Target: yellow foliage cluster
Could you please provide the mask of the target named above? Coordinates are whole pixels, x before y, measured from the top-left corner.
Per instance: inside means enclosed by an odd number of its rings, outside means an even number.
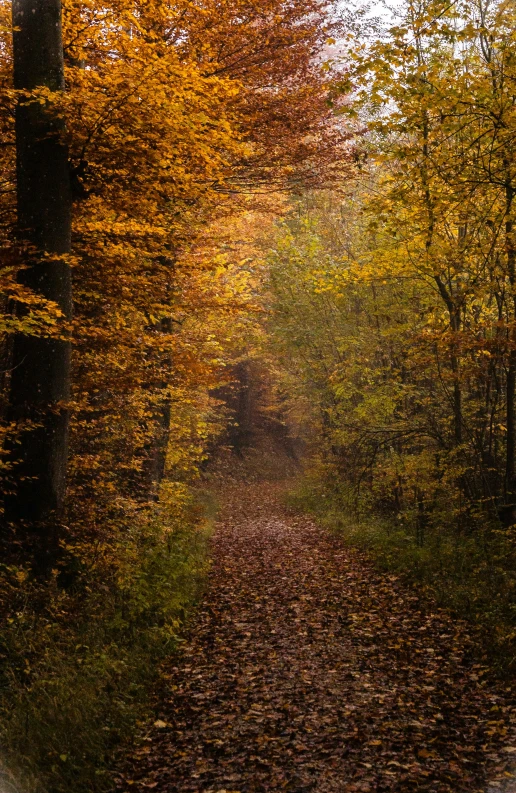
[[[339,193],[307,197],[284,227],[271,260],[271,284],[276,313],[275,332],[282,350],[288,349],[301,373],[298,389],[309,388],[328,456],[355,494],[415,526],[451,526],[460,531],[479,525],[515,522],[516,252],[515,219],[516,172],[514,168],[515,106],[514,10],[507,4],[451,6],[431,0],[422,4],[405,3],[400,10],[402,21],[383,38],[357,45],[344,89],[355,94],[345,111],[366,121],[367,129],[355,152],[356,177]]]

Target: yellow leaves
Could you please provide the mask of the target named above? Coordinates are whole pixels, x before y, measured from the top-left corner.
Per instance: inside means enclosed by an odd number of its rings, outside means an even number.
[[[168,727],[168,723],[160,719],[157,720],[153,722],[153,726],[159,729],[164,729]]]
[[[423,749],[418,750],[417,755],[419,758],[424,759],[437,759],[439,758],[439,754],[433,750],[429,750],[425,748],[421,748]]]

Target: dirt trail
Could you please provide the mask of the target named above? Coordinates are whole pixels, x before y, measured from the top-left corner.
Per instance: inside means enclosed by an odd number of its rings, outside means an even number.
[[[169,696],[134,763],[126,790],[190,793],[248,793],[276,791],[330,793],[358,791],[432,792],[487,791],[507,789],[499,784],[512,743],[505,728],[512,716],[505,687],[485,682],[484,671],[471,660],[471,642],[464,627],[442,612],[422,610],[416,596],[393,577],[376,572],[359,553],[349,550],[306,518],[287,514],[263,486],[237,488],[219,525],[214,542],[215,559],[208,589],[185,648],[169,672]]]

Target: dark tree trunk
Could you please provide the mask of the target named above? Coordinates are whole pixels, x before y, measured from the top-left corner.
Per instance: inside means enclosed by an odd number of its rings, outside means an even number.
[[[170,436],[171,407],[171,400],[168,387],[173,365],[171,357],[167,355],[156,363],[161,367],[164,377],[157,385],[157,392],[151,397],[154,402],[152,422],[153,435],[145,450],[146,455],[143,466],[145,494],[151,502],[159,500],[160,486],[165,475],[167,455]],[[172,322],[170,317],[164,317],[149,327],[157,334],[170,334],[172,330]]]
[[[170,398],[166,397],[155,411],[154,418],[154,437],[147,450],[147,457],[144,467],[146,482],[146,493],[151,501],[157,501],[159,498],[159,490],[164,477],[166,468],[167,452],[170,435],[171,405]]]
[[[438,274],[434,277],[440,293],[448,309],[451,329],[453,334],[451,356],[451,369],[454,377],[453,400],[453,409],[454,439],[455,445],[460,446],[463,440],[462,391],[460,381],[460,371],[458,346],[457,337],[461,327],[461,317],[460,308],[456,305],[452,296],[452,290],[450,285],[446,285]]]
[[[253,421],[255,410],[255,395],[253,391],[253,386],[250,367],[248,361],[242,361],[234,367],[235,380],[234,387],[234,421],[229,428],[229,441],[238,457],[243,457],[243,452],[252,445],[253,437]]]
[[[509,300],[512,310],[512,324],[509,318],[510,325],[509,334],[509,349],[506,386],[507,390],[506,422],[507,428],[506,455],[505,490],[506,501],[514,506],[516,495],[516,417],[515,413],[516,401],[516,250],[514,242],[514,230],[511,216],[513,200],[513,190],[511,184],[506,184],[506,207],[507,217],[505,227],[508,275],[511,292]]]
[[[66,404],[70,396],[70,342],[65,340],[18,334],[14,340],[8,417],[18,426],[18,436],[9,453],[13,466],[13,483],[5,504],[7,522],[28,528],[39,539],[38,551],[43,558],[51,556],[64,503],[67,460],[68,414]],[[71,249],[71,189],[64,123],[50,100],[44,104],[21,98],[16,109],[17,199],[18,224],[17,233],[23,267],[18,280],[46,299],[56,302],[66,321],[72,317],[71,267],[65,258]],[[64,90],[63,56],[60,0],[13,0],[14,85],[16,89],[29,91],[44,86],[55,92]]]
[[[452,321],[452,329],[454,334],[453,345],[453,349],[451,357],[451,366],[454,378],[453,399],[454,431],[454,440],[456,445],[459,446],[463,443],[463,427],[462,404],[462,390],[460,380],[460,358],[457,349],[457,336],[461,328],[460,311],[456,309]]]

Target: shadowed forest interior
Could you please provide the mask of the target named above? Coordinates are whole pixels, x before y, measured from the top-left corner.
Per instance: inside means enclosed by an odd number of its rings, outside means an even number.
[[[0,0],[0,176],[1,322],[0,411],[2,500],[0,522],[0,779],[29,793],[97,793],[128,789],[209,793],[398,791],[510,791],[516,720],[511,698],[516,644],[516,10],[506,0],[403,0],[387,13],[320,0]],[[263,576],[271,599],[278,598],[276,538],[285,555],[293,602],[318,599],[299,590],[292,555],[299,553],[301,571],[327,558],[312,574],[329,614],[348,585],[362,604],[365,621],[390,607],[383,581],[400,611],[399,645],[373,620],[358,644],[391,647],[394,667],[408,670],[436,635],[445,668],[457,647],[464,675],[450,688],[449,701],[474,703],[444,738],[442,730],[409,761],[401,738],[382,759],[349,757],[335,780],[330,749],[301,740],[270,755],[270,777],[244,757],[227,777],[200,761],[176,760],[177,777],[130,770],[150,724],[165,729],[168,717],[155,719],[169,667],[192,638],[193,658],[204,669],[205,604],[245,602],[248,577]],[[414,614],[403,623],[404,599],[437,621],[420,647]],[[465,723],[478,720],[479,732],[460,738],[472,748],[446,755]],[[284,651],[246,614],[271,657]],[[323,763],[285,772],[306,749]],[[334,664],[346,667],[347,638],[343,636]],[[327,733],[348,735],[350,747],[358,734],[335,723]],[[231,598],[219,574],[227,551]],[[420,685],[406,723],[418,723]],[[348,582],[334,558],[356,570]],[[383,746],[384,738],[368,734],[367,747]],[[270,554],[271,580],[259,565]],[[278,681],[287,679],[287,662],[278,668]],[[462,686],[472,674],[479,691]],[[313,680],[329,671],[310,667]],[[242,557],[241,579],[231,565]]]

